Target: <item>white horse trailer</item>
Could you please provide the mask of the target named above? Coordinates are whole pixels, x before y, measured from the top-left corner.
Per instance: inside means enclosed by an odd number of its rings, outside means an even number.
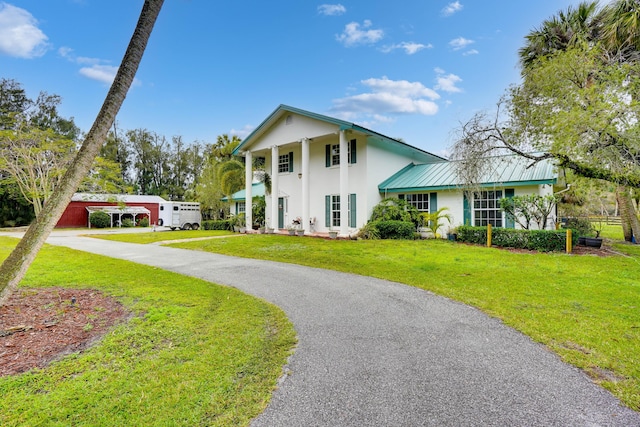
[[[192,229],[196,230],[200,227],[202,219],[199,203],[187,202],[166,202],[159,205],[159,217],[157,225],[170,227],[173,230],[178,229],[188,230]]]

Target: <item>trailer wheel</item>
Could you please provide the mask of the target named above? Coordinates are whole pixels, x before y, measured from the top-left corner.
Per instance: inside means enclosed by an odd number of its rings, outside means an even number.
[[[164,219],[158,219],[157,224],[159,226],[163,226],[164,221],[162,220]]]
[[[193,225],[192,223],[192,229],[194,230],[198,230],[200,226],[198,223],[194,223]]]
[[[191,224],[187,223],[183,225],[182,229],[185,230],[191,230],[192,228]]]

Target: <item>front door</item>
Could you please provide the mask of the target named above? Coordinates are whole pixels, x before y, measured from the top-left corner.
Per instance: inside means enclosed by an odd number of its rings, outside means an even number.
[[[284,228],[284,223],[285,203],[285,198],[281,197],[279,198],[278,199],[278,226],[279,230]]]

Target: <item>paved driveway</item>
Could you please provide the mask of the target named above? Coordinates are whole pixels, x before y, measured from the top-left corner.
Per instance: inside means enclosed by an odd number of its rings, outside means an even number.
[[[154,266],[233,287],[271,302],[282,308],[296,327],[299,344],[266,411],[253,421],[253,426],[525,426],[640,426],[640,414],[625,408],[609,393],[593,383],[579,370],[563,363],[544,347],[475,309],[412,287],[365,277],[286,264],[237,258],[152,245],[145,246],[54,234],[48,239],[50,243]]]

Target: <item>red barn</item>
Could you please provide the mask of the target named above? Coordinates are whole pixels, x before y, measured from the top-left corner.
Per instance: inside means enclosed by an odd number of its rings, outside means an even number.
[[[89,227],[89,213],[99,210],[109,213],[112,219],[112,225],[115,226],[120,223],[122,219],[129,218],[135,221],[144,217],[149,218],[149,224],[156,224],[158,220],[160,204],[167,202],[159,196],[139,195],[124,195],[104,194],[76,193],[61,217],[56,226],[57,228],[70,227]]]

